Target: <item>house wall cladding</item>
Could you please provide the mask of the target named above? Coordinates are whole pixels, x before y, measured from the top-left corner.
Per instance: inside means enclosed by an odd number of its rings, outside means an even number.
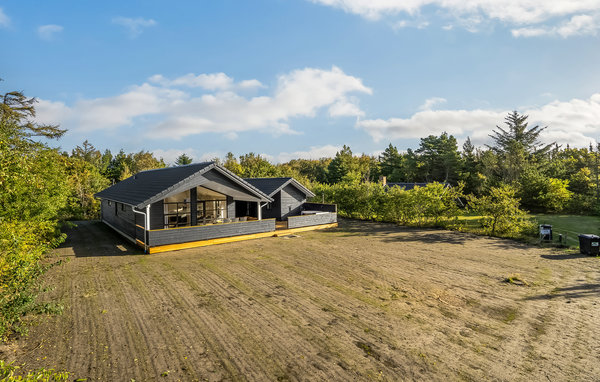
[[[304,215],[296,216],[292,216],[288,217],[288,229],[303,227],[308,226],[318,225],[329,224],[337,222],[337,213],[323,213],[325,214]]]
[[[273,218],[280,219],[281,207],[281,192],[277,192],[273,197],[274,201],[270,203],[270,208],[266,208],[268,207],[267,203],[262,209],[262,216],[264,219],[268,219]]]
[[[173,229],[154,231],[149,231],[149,246],[156,246],[196,241],[251,234],[275,231],[275,219],[262,220],[247,222],[241,222],[199,226],[177,229]]]
[[[151,203],[150,212],[150,229],[164,229],[164,212],[163,201],[161,200],[152,204]]]
[[[281,217],[282,220],[287,218],[289,216],[294,216],[299,214],[301,210],[302,204],[306,201],[304,193],[300,192],[297,188],[289,184],[283,188],[280,193],[281,195],[280,199]]]
[[[109,201],[104,199],[103,198],[101,205],[101,213],[102,219],[132,238],[136,238],[136,228],[135,230],[136,219],[135,215],[130,206],[111,201],[109,206]]]

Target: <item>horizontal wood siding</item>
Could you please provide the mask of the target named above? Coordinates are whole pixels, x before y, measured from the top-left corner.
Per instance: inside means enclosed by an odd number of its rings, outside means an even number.
[[[150,211],[150,229],[164,229],[164,212],[163,201],[161,200],[151,204]]]
[[[281,218],[281,192],[277,192],[273,197],[274,201],[264,205],[262,208],[262,216],[264,219],[268,219],[272,218],[279,219]]]
[[[205,240],[242,235],[252,234],[275,231],[275,221],[274,219],[255,221],[219,224],[191,227],[153,231],[149,231],[149,246],[157,246],[180,243]]]
[[[227,217],[230,218],[235,218],[236,216],[236,205],[234,200],[233,197],[229,196],[226,197],[227,209]]]
[[[135,221],[135,215],[130,206],[112,201],[110,206],[108,205],[109,201],[102,198],[101,207],[101,213],[102,219],[132,238],[136,238]]]
[[[323,214],[291,216],[288,217],[288,229],[317,225],[329,224],[337,222],[337,213],[325,213]]]
[[[289,216],[294,216],[299,214],[301,210],[302,205],[306,200],[306,195],[295,187],[289,184],[283,188],[280,193],[280,207],[281,215],[277,218],[284,220]]]

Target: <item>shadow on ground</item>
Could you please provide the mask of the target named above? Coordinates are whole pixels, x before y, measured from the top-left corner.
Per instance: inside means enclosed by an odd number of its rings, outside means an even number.
[[[67,235],[67,239],[57,250],[59,255],[82,257],[126,256],[131,255],[144,255],[143,250],[128,241],[100,221],[73,221],[74,226],[65,229],[64,231]]]
[[[583,284],[569,287],[559,288],[555,288],[549,293],[541,295],[533,296],[525,298],[525,300],[549,300],[557,298],[564,298],[568,300],[591,296],[596,295],[600,295],[600,284],[596,283],[587,283]]]
[[[562,254],[547,254],[541,255],[542,258],[550,260],[569,260],[585,258],[591,257],[590,256],[576,252],[570,252],[572,253]]]
[[[406,242],[422,242],[423,244],[440,243],[440,242],[452,245],[461,245],[479,236],[469,233],[430,228],[419,228],[402,226],[392,223],[387,223],[340,218],[338,224],[337,232],[341,232],[341,236],[375,236],[380,237],[383,241],[399,243]],[[513,240],[494,238],[494,242],[489,244],[496,248],[529,248],[526,244],[518,242]]]

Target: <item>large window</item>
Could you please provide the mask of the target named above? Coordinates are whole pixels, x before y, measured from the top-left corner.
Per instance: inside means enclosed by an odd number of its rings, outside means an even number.
[[[189,226],[191,222],[190,211],[191,213],[190,204],[189,191],[188,191],[166,198],[163,203],[164,205],[164,228],[175,228]]]
[[[197,200],[197,215],[199,222],[203,219],[210,220],[218,219],[227,217],[227,209],[226,200]]]
[[[226,196],[211,190],[199,186],[196,191],[197,199],[196,213],[198,225],[212,223],[228,217],[227,208]],[[191,215],[190,190],[165,198],[163,202],[164,206],[164,228],[174,228],[191,226]]]

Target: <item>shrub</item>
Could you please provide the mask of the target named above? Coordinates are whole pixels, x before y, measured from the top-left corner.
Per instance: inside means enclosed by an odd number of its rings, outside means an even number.
[[[64,235],[56,235],[57,228],[54,222],[42,221],[30,221],[26,222],[7,220],[0,220],[0,339],[5,339],[12,329],[23,334],[24,329],[20,324],[22,315],[35,309],[36,307],[33,290],[37,277],[42,274],[49,264],[43,264],[42,260],[49,249],[55,247],[64,239]]]
[[[487,195],[482,196],[478,198],[472,195],[468,196],[469,206],[474,212],[482,217],[482,223],[485,233],[492,236],[496,235],[516,238],[526,236],[535,231],[535,223],[528,218],[526,212],[519,208],[519,204],[520,200],[516,197],[516,189],[507,185],[503,185],[498,187],[492,187]]]

